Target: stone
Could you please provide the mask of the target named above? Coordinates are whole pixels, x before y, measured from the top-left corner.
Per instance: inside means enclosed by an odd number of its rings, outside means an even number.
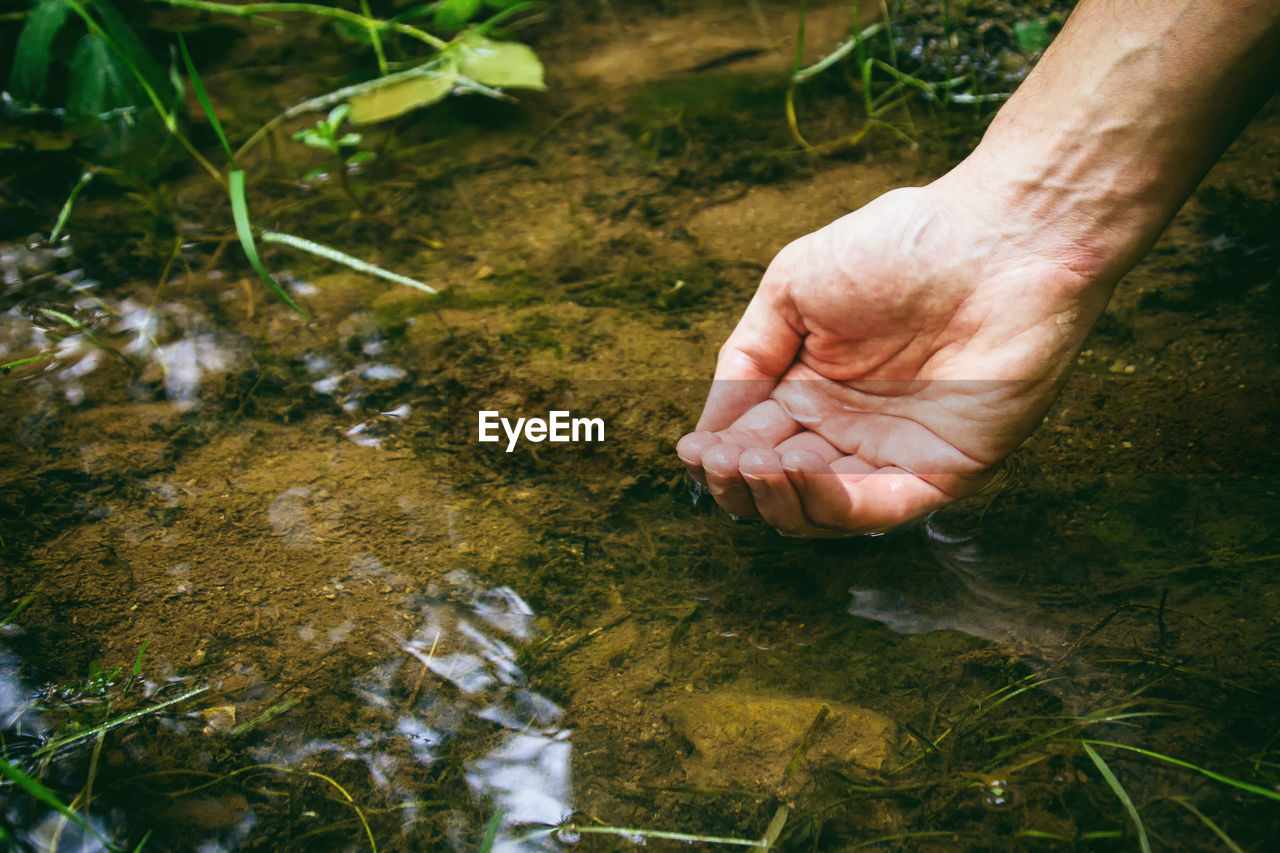
[[[844,703],[750,692],[726,691],[713,693],[675,694],[662,711],[672,730],[693,748],[685,763],[686,781],[695,785],[777,791],[798,785],[811,767],[827,764],[876,771],[895,753],[897,730],[893,721],[875,712]],[[824,706],[830,711],[811,736],[795,773],[786,780],[787,767]]]

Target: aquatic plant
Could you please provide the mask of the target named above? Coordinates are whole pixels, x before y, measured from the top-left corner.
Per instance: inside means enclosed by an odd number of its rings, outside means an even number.
[[[910,838],[950,837],[985,847],[992,833],[1070,844],[1131,837],[1144,852],[1167,830],[1168,817],[1152,827],[1154,808],[1164,801],[1177,805],[1231,850],[1248,848],[1229,835],[1229,821],[1215,821],[1206,811],[1212,803],[1224,808],[1268,811],[1280,797],[1274,786],[1274,735],[1265,750],[1249,759],[1251,780],[1172,756],[1152,746],[1118,742],[1099,733],[1124,727],[1131,739],[1144,730],[1152,741],[1160,723],[1174,723],[1190,710],[1183,692],[1172,702],[1146,695],[1170,675],[1162,672],[1144,681],[1115,701],[1085,713],[1056,715],[1041,711],[1052,692],[1070,692],[1074,676],[1061,669],[1054,674],[1032,673],[967,704],[939,734],[930,735],[902,722],[917,747],[915,754],[873,781],[836,783],[846,794],[827,807],[799,815],[786,839],[794,843],[803,833],[815,834],[838,805],[863,799],[892,801],[905,795],[914,800],[933,788],[943,803],[972,798],[976,793],[993,820],[991,828],[977,823],[961,809],[954,823],[876,836],[845,850]],[[1109,820],[1098,784],[1113,797],[1132,829],[1079,826],[1073,834],[1025,822],[995,821],[997,812],[1017,813],[1023,794],[1052,776],[1060,787],[1054,796],[1067,805],[1070,820],[1093,814]],[[1215,800],[1195,783],[1196,778],[1209,780],[1237,796]],[[1127,776],[1115,763],[1119,759],[1146,761],[1146,772]],[[1097,776],[1074,769],[1084,758]],[[1221,684],[1224,693],[1243,687]],[[930,818],[941,823],[943,816],[936,811]],[[1082,797],[1085,802],[1070,806],[1071,799]],[[1073,792],[1060,788],[1071,779]],[[1267,703],[1271,697],[1263,692],[1258,698]],[[1158,767],[1172,772],[1157,775]]]
[[[495,26],[535,4],[528,2],[450,2],[416,6],[392,20],[373,19],[364,0],[359,13],[312,3],[254,3],[242,5],[195,0],[156,0],[169,5],[232,15],[256,21],[271,20],[268,15],[300,13],[335,21],[362,35],[377,55],[378,77],[306,100],[261,127],[235,152],[209,99],[181,34],[176,40],[184,71],[231,167],[225,176],[199,151],[181,127],[178,109],[185,80],[174,66],[166,76],[143,47],[142,40],[107,0],[85,5],[78,0],[37,0],[27,17],[18,41],[8,90],[12,100],[31,110],[42,109],[55,56],[52,46],[73,15],[81,21],[84,30],[71,57],[66,116],[79,123],[121,120],[131,126],[143,110],[158,117],[169,137],[177,141],[228,194],[236,233],[249,263],[272,291],[302,317],[310,317],[272,277],[258,256],[245,176],[236,159],[285,121],[306,112],[328,110],[328,116],[294,137],[305,144],[327,150],[340,160],[339,178],[349,198],[359,205],[347,182],[345,168],[370,157],[366,151],[343,158],[342,149],[360,144],[360,133],[337,134],[344,119],[358,124],[383,121],[465,91],[502,99],[506,88],[544,88],[541,63],[527,45],[488,38]],[[275,233],[272,241],[433,293],[433,289],[302,237]],[[435,52],[404,70],[391,71],[384,42],[390,36],[405,36]],[[432,9],[439,25],[459,30],[484,5],[499,11],[448,41],[405,22]],[[90,167],[74,185],[51,232],[51,240],[62,236],[78,195],[96,172]]]
[[[62,113],[73,126],[112,126],[123,138],[140,125],[147,110],[159,118],[170,137],[176,140],[215,178],[219,174],[179,129],[178,110],[181,88],[175,75],[165,75],[143,46],[141,38],[108,0],[96,0],[89,7],[76,0],[38,0],[31,8],[17,42],[6,95],[26,111]],[[63,105],[50,105],[48,80],[56,59],[68,64],[68,86]],[[63,57],[55,49],[55,42],[74,16],[82,24],[82,32],[70,57]],[[119,139],[113,151],[118,154],[128,143]],[[85,181],[83,177],[67,203],[72,202]]]
[[[123,665],[107,670],[92,661],[84,678],[65,683],[49,685],[31,695],[16,707],[5,708],[8,730],[0,734],[0,791],[11,786],[61,816],[62,822],[33,831],[41,834],[40,844],[56,850],[68,824],[79,828],[86,839],[93,838],[107,851],[140,850],[149,835],[133,848],[122,845],[116,835],[91,813],[95,783],[106,738],[117,730],[161,714],[209,690],[204,686],[191,687],[168,699],[153,701],[157,696],[137,696],[146,646],[143,642],[126,677]],[[77,793],[69,800],[44,781],[54,759],[82,749],[91,740],[87,770]],[[0,841],[6,848],[25,849],[30,838],[15,837],[16,825],[0,825]],[[117,705],[135,702],[145,698],[146,704],[124,712],[116,712]],[[23,812],[10,810],[7,820],[14,821]],[[39,592],[38,588],[22,600],[20,608]],[[6,625],[21,611],[17,607],[5,620]]]
[[[259,21],[271,14],[303,13],[344,22],[366,33],[378,56],[379,77],[305,100],[261,127],[237,151],[241,155],[282,122],[304,113],[327,110],[340,103],[351,103],[350,121],[354,124],[375,123],[437,102],[454,93],[473,93],[503,99],[502,88],[544,89],[543,70],[540,61],[528,46],[515,42],[491,40],[488,34],[514,15],[538,5],[527,0],[502,4],[501,11],[447,41],[402,21],[421,13],[422,7],[415,7],[390,22],[336,8],[307,3],[264,3],[234,4],[197,0],[151,0],[173,6],[216,12]],[[392,72],[382,49],[383,34],[403,35],[435,52],[403,70]]]
[[[364,138],[360,133],[349,132],[339,136],[339,130],[351,108],[349,103],[344,103],[333,108],[326,117],[317,121],[315,127],[302,129],[293,134],[293,139],[307,146],[327,151],[337,160],[337,170],[342,180],[345,191],[351,195],[345,176],[348,168],[356,166],[375,156],[372,151],[357,151],[348,155],[344,153],[343,148],[356,148]],[[316,178],[326,173],[324,167],[318,167],[303,175],[304,181]]]
[[[960,29],[947,0],[942,0],[940,12],[942,33],[937,40],[942,57],[932,58],[921,44],[923,36],[906,36],[899,24],[908,14],[901,0],[891,9],[887,0],[880,0],[880,13],[877,21],[863,26],[860,2],[851,3],[850,36],[824,57],[806,66],[803,62],[807,0],[801,0],[797,29],[797,50],[785,101],[786,120],[796,142],[810,152],[825,153],[858,145],[874,130],[886,131],[911,145],[915,143],[915,130],[908,104],[917,98],[934,107],[997,104],[1007,99],[1016,80],[992,70],[1000,65],[975,55],[960,55],[954,46],[959,42]],[[847,63],[852,65],[852,77],[861,103],[863,123],[853,132],[819,144],[811,143],[801,131],[796,106],[797,93],[802,85]],[[1036,55],[1048,44],[1052,30],[1062,22],[1058,17],[1045,16],[1015,23],[1012,29],[1014,46],[1028,57]],[[988,88],[993,82],[1008,88],[992,91]]]

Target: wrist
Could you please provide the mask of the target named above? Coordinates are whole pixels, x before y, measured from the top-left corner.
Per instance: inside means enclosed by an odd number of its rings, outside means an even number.
[[[975,150],[937,183],[953,192],[982,200],[977,209],[989,226],[997,230],[1010,247],[1057,263],[1079,276],[1082,287],[1110,289],[1147,252],[1183,199],[1171,199],[1161,188],[1159,167],[1140,157],[1120,158],[1103,140],[1067,134],[1008,138],[989,134]]]
[[[1033,251],[1058,261],[1091,281],[1112,285],[1145,253],[1224,148],[1271,91],[1280,62],[1280,5],[1271,0],[1225,0],[1210,4],[1174,0],[1145,7],[1102,0],[1082,1],[1032,73],[996,116],[976,151],[940,182],[974,194],[977,210],[990,212],[989,223]]]

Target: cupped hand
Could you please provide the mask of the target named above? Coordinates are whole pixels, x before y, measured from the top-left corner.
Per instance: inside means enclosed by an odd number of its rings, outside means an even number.
[[[758,518],[790,535],[833,536],[886,530],[978,489],[1039,422],[1053,400],[1087,332],[1106,303],[1110,288],[1078,248],[1052,238],[1050,224],[1018,221],[984,199],[983,188],[944,178],[927,187],[896,190],[784,248],[772,262],[738,325],[720,351],[714,380],[696,430],[679,441],[678,456],[725,510],[739,517]]]

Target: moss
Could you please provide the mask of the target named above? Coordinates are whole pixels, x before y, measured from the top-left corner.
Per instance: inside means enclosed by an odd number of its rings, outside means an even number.
[[[524,317],[515,328],[502,333],[500,337],[503,343],[514,353],[525,353],[541,350],[552,350],[559,359],[563,354],[560,344],[558,330],[552,318],[544,314],[535,312]]]

